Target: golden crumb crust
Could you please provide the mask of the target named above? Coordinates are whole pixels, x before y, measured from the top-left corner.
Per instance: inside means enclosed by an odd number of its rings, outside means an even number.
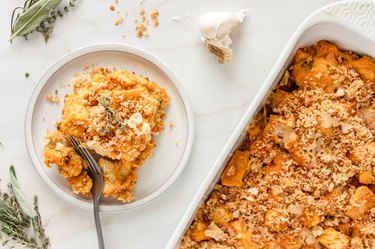
[[[45,165],[50,166],[56,164],[61,175],[65,177],[75,193],[80,193],[84,195],[89,195],[92,186],[92,182],[86,171],[87,166],[85,161],[76,153],[67,139],[71,135],[78,139],[81,144],[101,157],[98,162],[103,172],[105,185],[103,195],[114,197],[121,201],[128,202],[134,199],[133,191],[137,178],[137,170],[151,153],[156,143],[152,138],[164,129],[165,110],[170,100],[165,90],[150,80],[125,71],[114,71],[103,68],[97,68],[85,74],[77,74],[73,81],[73,92],[65,96],[64,104],[61,121],[57,123],[57,130],[47,133],[47,143],[44,153]]]
[[[181,249],[196,248],[297,249],[348,249],[375,249],[375,126],[375,63],[371,58],[338,49],[336,45],[327,41],[321,41],[311,46],[299,49],[295,55],[293,63],[273,90],[261,112],[256,115],[248,126],[246,139],[234,154],[221,175],[221,181],[215,187],[209,198],[201,205],[191,225],[179,243]]]

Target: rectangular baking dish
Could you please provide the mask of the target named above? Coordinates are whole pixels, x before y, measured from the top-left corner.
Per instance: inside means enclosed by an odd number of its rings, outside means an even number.
[[[220,181],[220,177],[227,163],[236,149],[243,141],[246,135],[246,128],[256,113],[261,109],[271,90],[279,81],[285,71],[290,65],[295,53],[299,48],[311,45],[320,40],[328,40],[337,44],[340,49],[351,50],[357,53],[369,55],[375,59],[375,1],[367,0],[348,1],[342,1],[326,6],[310,15],[299,27],[291,38],[256,96],[247,109],[245,113],[208,173],[199,187],[197,192],[184,213],[176,229],[172,235],[166,246],[167,249],[178,248],[178,243],[189,226],[193,218],[201,203],[207,199],[216,184]]]

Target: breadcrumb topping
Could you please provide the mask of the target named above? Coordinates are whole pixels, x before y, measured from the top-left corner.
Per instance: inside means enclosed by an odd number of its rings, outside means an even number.
[[[321,40],[315,45],[298,50],[292,66],[285,74],[268,99],[264,111],[256,115],[248,128],[248,136],[229,162],[221,177],[221,182],[217,184],[207,201],[202,204],[195,217],[193,222],[180,242],[180,248],[324,248],[330,249],[345,248],[375,248],[375,152],[374,129],[375,115],[363,115],[363,110],[369,114],[375,107],[375,95],[372,86],[375,79],[375,62],[366,58],[365,64],[362,57],[347,51],[339,51],[334,44]],[[207,236],[198,236],[202,233]]]

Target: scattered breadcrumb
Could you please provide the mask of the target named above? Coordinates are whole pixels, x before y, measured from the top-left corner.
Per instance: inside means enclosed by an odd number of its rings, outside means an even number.
[[[142,5],[137,13],[138,14],[132,13],[132,17],[135,24],[135,30],[136,36],[140,38],[143,37],[149,37],[150,35],[148,31],[148,26],[150,25],[150,21],[148,15],[146,15],[146,10]],[[124,11],[124,15],[116,17],[115,22],[114,21],[115,26],[120,26],[125,20],[128,15],[128,10]],[[159,20],[158,18],[159,14],[159,10],[155,10],[151,12],[150,16],[153,21],[153,23],[155,27],[159,25]],[[109,10],[114,11],[115,10],[115,6],[111,5]],[[121,15],[121,11],[119,9],[116,14]],[[143,1],[141,1],[140,4],[143,5]],[[118,1],[116,0],[115,3],[118,4]],[[125,37],[124,35],[121,37]]]
[[[54,104],[59,102],[60,98],[58,95],[58,90],[55,90],[55,91],[53,95],[47,95],[45,98],[49,103]]]
[[[143,22],[142,22],[138,24],[137,23],[136,28],[137,36],[140,37],[142,37],[145,33],[146,31],[147,33],[147,25]]]
[[[154,19],[154,26],[158,26],[159,24],[159,20],[158,19]]]
[[[154,26],[158,26],[159,25],[159,21],[158,17],[159,15],[159,11],[157,10],[155,10],[151,12],[150,15],[154,22]]]
[[[59,96],[55,95],[47,95],[45,99],[50,103],[52,104],[57,103],[58,103],[60,99]]]
[[[171,122],[170,121],[169,127],[171,128],[175,128],[176,127],[175,123]]]
[[[121,24],[122,23],[123,23],[124,18],[122,17],[118,18],[115,20],[115,25],[117,26]]]
[[[159,11],[157,10],[155,10],[151,12],[150,15],[153,19],[158,17],[159,15]]]

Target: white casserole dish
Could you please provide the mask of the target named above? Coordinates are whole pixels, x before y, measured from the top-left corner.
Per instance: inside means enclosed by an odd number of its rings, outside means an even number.
[[[259,92],[251,103],[223,149],[222,150],[198,189],[190,204],[184,213],[176,229],[172,235],[166,247],[168,249],[177,248],[179,241],[187,229],[201,203],[205,201],[212,191],[215,184],[219,182],[222,173],[232,154],[242,142],[246,135],[246,128],[254,115],[261,109],[273,86],[278,83],[285,70],[289,67],[296,51],[300,48],[314,43],[320,40],[328,40],[337,44],[339,48],[356,52],[362,54],[367,54],[375,59],[375,1],[367,0],[347,1],[343,1],[328,5],[310,15],[298,28],[284,49],[279,59],[274,66]]]

